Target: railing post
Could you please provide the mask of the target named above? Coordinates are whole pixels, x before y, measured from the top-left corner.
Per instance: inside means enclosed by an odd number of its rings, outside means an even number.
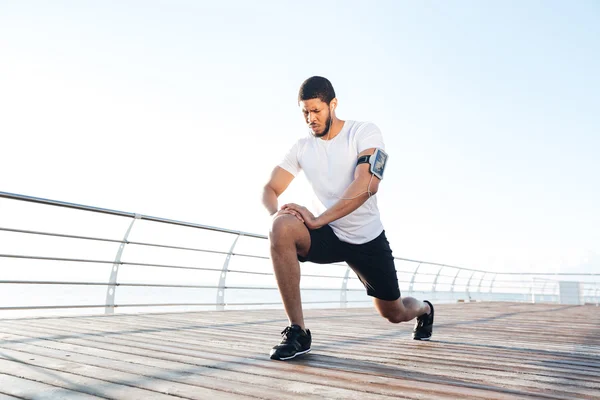
[[[453,293],[454,291],[455,283],[458,276],[461,271],[460,267],[458,270],[457,268],[457,272],[454,278],[453,279],[451,286],[451,292]]]
[[[410,283],[409,288],[409,293],[412,293],[413,291],[414,284],[415,280],[415,278],[419,269],[421,265],[420,261],[414,272],[413,273]]]
[[[486,276],[487,272],[484,272],[480,280],[478,285],[478,289],[477,291],[480,296],[481,296],[481,300],[483,300],[483,296],[481,292],[481,288],[482,284],[483,281],[485,276]]]
[[[541,302],[543,302],[545,297],[545,288],[548,281],[545,279],[544,278],[544,282],[542,286],[541,294],[542,298],[541,296]]]
[[[588,296],[590,301],[586,301],[586,297],[585,292],[586,292],[585,285],[584,283],[584,287],[583,292],[584,292],[583,301],[585,303],[592,303],[593,301],[593,295],[594,287],[590,285],[588,289],[587,288],[588,292],[587,298]]]
[[[340,298],[340,308],[346,308],[348,300],[347,299],[347,284],[349,279],[350,267],[347,267],[347,269],[344,277],[342,283]]]
[[[523,285],[523,289],[528,288],[528,293],[523,292],[523,301],[526,302],[527,302],[528,297],[532,296],[531,295],[532,289],[531,283],[527,284],[527,283],[524,278],[521,277],[521,275],[519,275],[521,280],[521,284]]]
[[[484,272],[479,282],[478,287],[478,292],[481,293],[481,289],[482,283],[484,278],[487,273],[488,272]]]
[[[489,289],[489,293],[492,293],[495,280],[497,276],[496,272],[495,274],[494,272],[493,277],[491,281]]]
[[[229,263],[232,256],[233,255],[233,251],[237,243],[237,242],[241,235],[239,233],[234,240],[227,256],[223,265],[219,280],[219,283],[217,291],[216,309],[220,311],[224,310],[225,305],[224,301],[224,297],[226,285],[226,279],[228,268]]]
[[[123,241],[120,245],[116,255],[115,260],[112,267],[108,285],[107,290],[105,304],[105,314],[114,314],[117,281],[119,269],[121,264],[121,257],[128,240],[128,237],[136,220],[141,219],[141,215],[136,213],[128,228],[124,236]]]
[[[469,298],[469,300],[471,300],[470,287],[471,282],[473,275],[474,277],[475,272],[474,270],[471,274],[467,283],[466,290],[467,294]]]
[[[432,284],[432,291],[435,295],[436,291],[437,282],[441,272],[445,266],[441,266],[436,275]]]

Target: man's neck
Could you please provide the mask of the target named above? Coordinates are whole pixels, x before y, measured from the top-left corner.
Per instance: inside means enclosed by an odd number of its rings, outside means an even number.
[[[343,128],[345,121],[334,118],[329,129],[329,133],[319,138],[326,141],[331,140],[337,136],[341,131]]]

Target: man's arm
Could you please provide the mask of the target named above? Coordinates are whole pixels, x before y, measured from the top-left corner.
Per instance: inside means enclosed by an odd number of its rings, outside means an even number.
[[[278,212],[278,198],[287,188],[294,178],[294,175],[277,165],[272,172],[270,179],[263,189],[262,201],[270,216]]]
[[[343,217],[351,213],[357,209],[368,200],[370,196],[375,194],[378,190],[380,179],[371,174],[370,169],[370,164],[362,164],[356,166],[354,180],[341,197],[333,206],[329,208],[317,218],[318,225],[323,226]],[[367,149],[359,154],[359,157],[365,155],[372,155],[376,149]]]
[[[338,201],[319,216],[315,218],[306,208],[295,204],[285,204],[282,209],[291,209],[300,213],[309,229],[317,229],[349,214],[359,208],[370,196],[375,194],[378,190],[380,180],[370,173],[370,164],[361,164],[356,167],[353,181]],[[370,148],[360,153],[358,157],[365,155],[371,155],[375,152],[375,148]]]

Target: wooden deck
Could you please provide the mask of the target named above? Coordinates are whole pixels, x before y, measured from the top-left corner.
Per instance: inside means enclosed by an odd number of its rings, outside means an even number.
[[[91,398],[136,399],[368,399],[412,398],[425,399],[505,399],[528,398],[569,399],[600,399],[600,308],[593,306],[571,306],[511,303],[466,303],[437,305],[433,340],[427,343],[411,340],[412,323],[393,325],[377,316],[373,309],[306,310],[307,325],[313,332],[313,351],[300,359],[285,362],[269,361],[268,351],[279,339],[286,320],[282,310],[235,311],[0,320],[0,399],[86,399]]]

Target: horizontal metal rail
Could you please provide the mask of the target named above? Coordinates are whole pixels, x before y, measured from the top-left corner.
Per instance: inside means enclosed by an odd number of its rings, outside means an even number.
[[[34,256],[11,254],[0,254],[0,257],[5,258],[28,259],[34,260],[57,261],[83,263],[108,264],[114,264],[114,261],[106,260],[84,259],[74,258],[52,257]],[[220,272],[220,270],[213,268],[192,267],[188,266],[150,263],[141,263],[121,261],[119,264],[124,265],[137,266],[194,270],[205,271]],[[272,272],[264,272],[240,270],[228,270],[231,272],[246,274],[263,275],[272,275]],[[302,275],[308,277],[331,278],[341,279],[345,277],[338,275],[318,275],[304,274]],[[550,273],[521,273],[521,275],[529,277],[532,276],[553,276],[556,274]],[[576,273],[565,273],[562,275],[571,276],[597,276],[596,274]],[[509,280],[495,279],[495,283],[519,283],[524,281],[514,280]],[[435,276],[438,274],[419,272],[419,276]],[[234,253],[234,255],[245,257],[256,257],[254,256],[241,253]],[[468,281],[468,277],[459,277],[455,277],[457,281],[463,280]],[[421,283],[426,284],[432,282],[428,281],[415,280],[414,283]],[[487,273],[491,275],[496,274],[500,275],[503,273]],[[451,278],[454,276],[446,275],[442,276]],[[350,279],[359,279],[355,277],[347,277]],[[444,281],[437,284],[444,285]],[[482,282],[491,281],[491,278]],[[225,252],[218,252],[222,254],[228,254]],[[397,272],[405,272],[403,271],[397,270]],[[262,258],[269,258],[267,257],[259,257]]]
[[[11,254],[0,254],[0,258],[6,258],[25,259],[49,261],[57,261],[102,264],[114,264],[114,261],[106,260],[83,259],[75,258],[52,257],[34,256]],[[191,267],[187,266],[163,264],[128,262],[122,261],[117,264],[124,265],[180,269],[205,271],[220,272],[220,270],[213,268]],[[247,274],[264,275],[272,275],[272,272],[263,272],[239,270],[228,270],[232,272]],[[521,275],[529,277],[532,276],[554,276],[557,274],[551,273],[518,273]],[[598,276],[597,274],[591,273],[563,273],[564,276]],[[324,275],[318,275],[302,274],[305,276],[324,278],[334,278],[339,279],[344,276]],[[519,283],[525,281],[494,279],[495,283],[503,282],[506,283]],[[259,257],[240,253],[234,253],[233,255],[245,257]],[[418,272],[420,276],[435,276],[438,274]],[[471,278],[465,277],[456,277],[456,280],[464,280],[468,281]],[[500,275],[513,273],[502,273],[488,272],[489,276],[495,274]],[[419,281],[415,280],[414,283],[421,283],[426,284],[432,282],[426,281]],[[444,275],[444,277],[452,278],[454,276]],[[359,279],[354,277],[347,277],[350,279]],[[398,269],[397,272],[405,272]],[[224,254],[228,254],[225,252],[218,252]],[[440,285],[445,284],[441,281]],[[260,257],[261,258],[269,258],[267,257]],[[487,282],[485,279],[483,282]]]
[[[55,237],[78,239],[85,240],[106,242],[127,244],[163,248],[169,249],[184,250],[207,253],[227,255],[230,252],[214,250],[197,248],[184,247],[151,243],[122,240],[84,236],[63,234],[37,231],[18,230],[18,229],[0,227],[0,231],[4,231],[18,233],[39,235]],[[242,253],[232,253],[232,255],[252,258],[265,259],[269,259],[269,257]]]
[[[78,239],[85,240],[106,242],[137,245],[170,249],[184,250],[207,253],[226,255],[230,254],[229,252],[206,249],[185,247],[141,242],[104,238],[76,235],[72,235],[40,231],[23,230],[11,228],[6,228],[0,227],[0,231],[4,231],[18,233],[40,235],[55,237]],[[266,256],[262,256],[244,253],[232,252],[231,255],[234,256],[261,259],[267,260],[271,258]],[[229,270],[229,272],[238,272],[240,273],[272,275],[272,272],[265,273],[257,272],[251,272],[240,270]],[[317,275],[303,275],[308,276],[331,278],[343,278],[343,276]],[[347,265],[340,263],[332,263],[332,265],[345,266]],[[64,259],[57,259],[54,261],[67,261]],[[349,279],[359,279],[355,277],[349,277]],[[0,255],[0,257],[5,256],[11,256],[9,255]],[[21,256],[25,258],[29,256]]]
[[[136,287],[162,287],[185,288],[217,289],[221,287],[212,285],[195,285],[173,284],[136,283],[122,283],[118,282],[113,284],[106,282],[89,282],[67,281],[34,281],[12,280],[1,280],[0,284],[38,285],[49,285],[82,286],[113,286]],[[278,287],[244,286],[226,286],[222,289],[249,290],[278,290]],[[323,288],[303,287],[302,290],[313,291],[339,291],[339,288]],[[359,291],[363,293],[364,289],[347,288],[346,291]]]
[[[39,306],[26,306],[4,307],[0,307],[0,310],[4,311],[19,310],[31,310],[54,309],[71,309],[94,308],[104,308],[105,304],[100,305],[96,304],[90,305],[61,305]],[[153,303],[131,304],[115,304],[114,307],[162,307],[185,306],[203,306],[210,307],[215,306],[214,301],[209,303]],[[253,306],[276,305],[280,305],[282,302],[269,302],[245,303],[225,302],[216,305],[230,306]],[[339,301],[303,301],[303,304],[332,304],[339,303]],[[371,302],[370,300],[349,300],[348,303],[362,303]]]
[[[0,254],[0,258],[5,258],[26,259],[46,261],[59,261],[79,263],[106,264],[115,264],[115,261],[103,260],[83,259],[54,257],[32,256],[9,254]],[[209,268],[169,265],[162,264],[140,263],[120,261],[116,264],[122,265],[139,266],[158,268],[166,268],[203,271],[220,272],[220,270],[213,268]],[[262,272],[239,270],[229,270],[229,272],[236,273],[256,275],[265,275],[272,276],[273,272]],[[331,278],[340,279],[344,276],[321,275],[311,274],[302,274],[306,277]],[[349,277],[349,279],[359,279],[355,277]]]
[[[36,197],[17,194],[4,192],[0,192],[0,198],[4,198],[54,206],[105,214],[126,217],[135,218],[139,216],[139,219],[155,222],[194,228],[238,235],[263,239],[267,239],[267,236],[258,234],[221,228],[193,223],[151,216],[96,207],[82,205],[74,203],[65,202],[52,200]]]

